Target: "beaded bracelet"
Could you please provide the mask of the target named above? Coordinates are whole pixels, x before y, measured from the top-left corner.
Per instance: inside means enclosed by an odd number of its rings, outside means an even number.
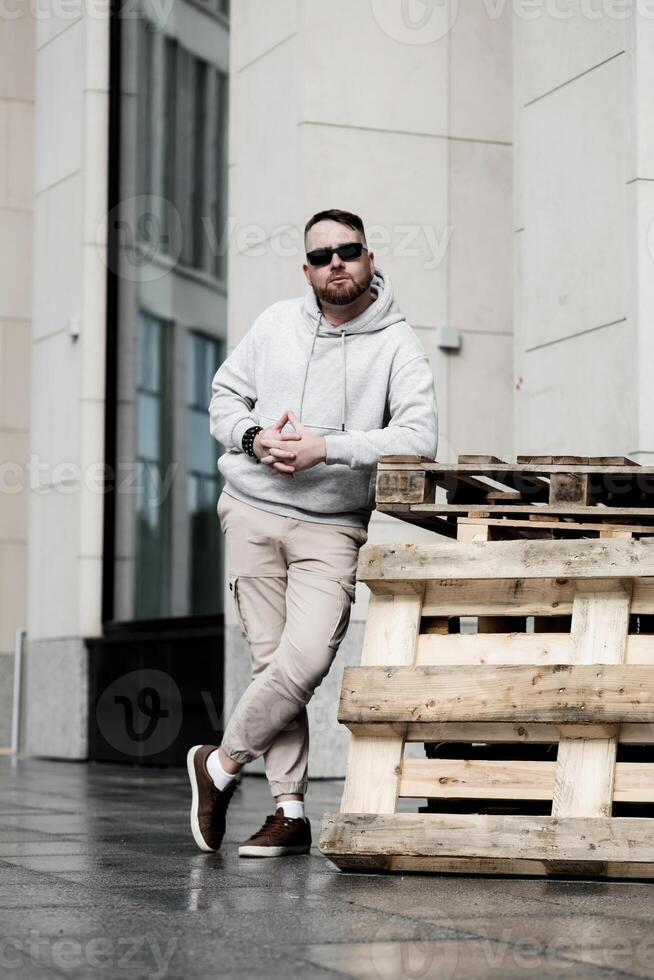
[[[242,447],[244,452],[251,457],[255,459],[258,464],[260,460],[255,453],[253,447],[256,436],[263,428],[262,426],[257,426],[255,425],[246,430],[242,438]]]

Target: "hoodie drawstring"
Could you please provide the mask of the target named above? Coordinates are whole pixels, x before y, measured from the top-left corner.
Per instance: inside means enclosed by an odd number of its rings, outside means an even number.
[[[319,316],[316,328],[313,335],[312,344],[307,361],[301,396],[299,416],[301,423],[302,421],[302,411],[310,362],[312,357],[322,317],[322,311]]]
[[[341,330],[341,344],[342,358],[343,374],[342,397],[342,420],[341,431],[345,432],[346,406],[346,362],[345,339],[345,330]]]
[[[346,361],[346,334],[344,328],[340,333],[341,339],[342,367],[343,374],[342,387],[342,414],[341,431],[346,432],[346,392],[347,388]],[[302,414],[304,398],[305,394],[310,363],[314,351],[317,338],[323,316],[322,311],[319,316],[316,328],[313,335],[311,349],[307,360],[300,403],[299,418],[302,423]]]

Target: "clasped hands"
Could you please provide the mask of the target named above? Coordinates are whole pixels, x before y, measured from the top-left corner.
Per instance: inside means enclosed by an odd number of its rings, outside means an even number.
[[[254,441],[253,450],[260,462],[269,465],[273,473],[279,473],[292,479],[295,472],[310,468],[325,460],[326,450],[324,437],[315,435],[300,422],[292,411],[285,411],[278,421],[258,433]],[[282,430],[288,421],[294,427],[294,432],[283,433]]]

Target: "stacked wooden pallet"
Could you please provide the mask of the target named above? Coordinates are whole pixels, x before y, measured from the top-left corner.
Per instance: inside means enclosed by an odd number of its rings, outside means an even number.
[[[421,457],[382,457],[378,466],[376,494],[377,509],[400,519],[429,528],[449,537],[459,537],[459,525],[483,519],[491,531],[490,538],[592,536],[612,528],[637,534],[654,532],[654,467],[643,467],[624,457],[518,456],[517,463],[509,463],[492,456],[460,456],[458,464],[440,464]]]
[[[338,718],[352,733],[341,811],[324,816],[320,849],[341,868],[459,872],[654,877],[654,816],[641,815],[654,800],[654,636],[654,493],[647,497],[630,461],[478,462],[443,469],[425,460],[395,458],[381,462],[378,487],[386,497],[394,480],[396,495],[422,497],[422,503],[393,500],[393,514],[415,520],[413,507],[452,507],[423,501],[446,478],[456,495],[461,477],[469,493],[517,493],[518,473],[541,482],[538,502],[503,501],[500,507],[521,507],[521,517],[505,517],[480,500],[454,513],[456,540],[422,545],[366,545],[360,552],[358,578],[372,590],[361,666],[345,670]],[[491,540],[500,520],[511,520],[509,535],[532,532],[532,511],[545,508],[567,526],[566,536],[547,526],[548,539]],[[479,467],[490,467],[508,482],[505,490],[482,491]],[[429,744],[431,758],[406,758],[405,746],[412,741]],[[614,490],[621,475],[628,503],[619,507],[604,498]],[[426,800],[427,809],[405,813],[408,800]],[[452,510],[436,515],[433,509],[427,519],[453,522]],[[571,487],[572,505],[560,503],[561,487]]]

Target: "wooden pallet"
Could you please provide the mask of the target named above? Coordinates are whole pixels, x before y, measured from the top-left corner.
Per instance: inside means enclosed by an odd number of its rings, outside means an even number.
[[[485,522],[491,529],[490,539],[524,538],[549,539],[596,536],[610,525],[617,530],[627,529],[636,536],[654,533],[654,468],[641,466],[624,457],[595,457],[518,456],[516,464],[487,456],[460,456],[457,464],[441,464],[419,456],[381,456],[377,469],[376,499],[378,510],[411,523],[427,527],[449,537],[458,537],[458,523],[468,520]]]
[[[476,540],[472,540],[421,545],[366,545],[360,551],[358,577],[372,589],[361,666],[345,669],[338,719],[352,732],[341,811],[324,815],[320,845],[322,852],[342,869],[545,875],[557,874],[654,878],[654,816],[636,815],[654,801],[654,748],[654,721],[654,632],[644,632],[654,613],[654,541],[607,532],[600,540],[510,541]],[[408,742],[456,746],[454,758],[405,759]],[[424,800],[441,812],[397,812],[399,801]],[[476,632],[457,632],[462,617],[475,617]],[[628,761],[639,746],[640,761]],[[554,750],[538,754],[539,745]]]

